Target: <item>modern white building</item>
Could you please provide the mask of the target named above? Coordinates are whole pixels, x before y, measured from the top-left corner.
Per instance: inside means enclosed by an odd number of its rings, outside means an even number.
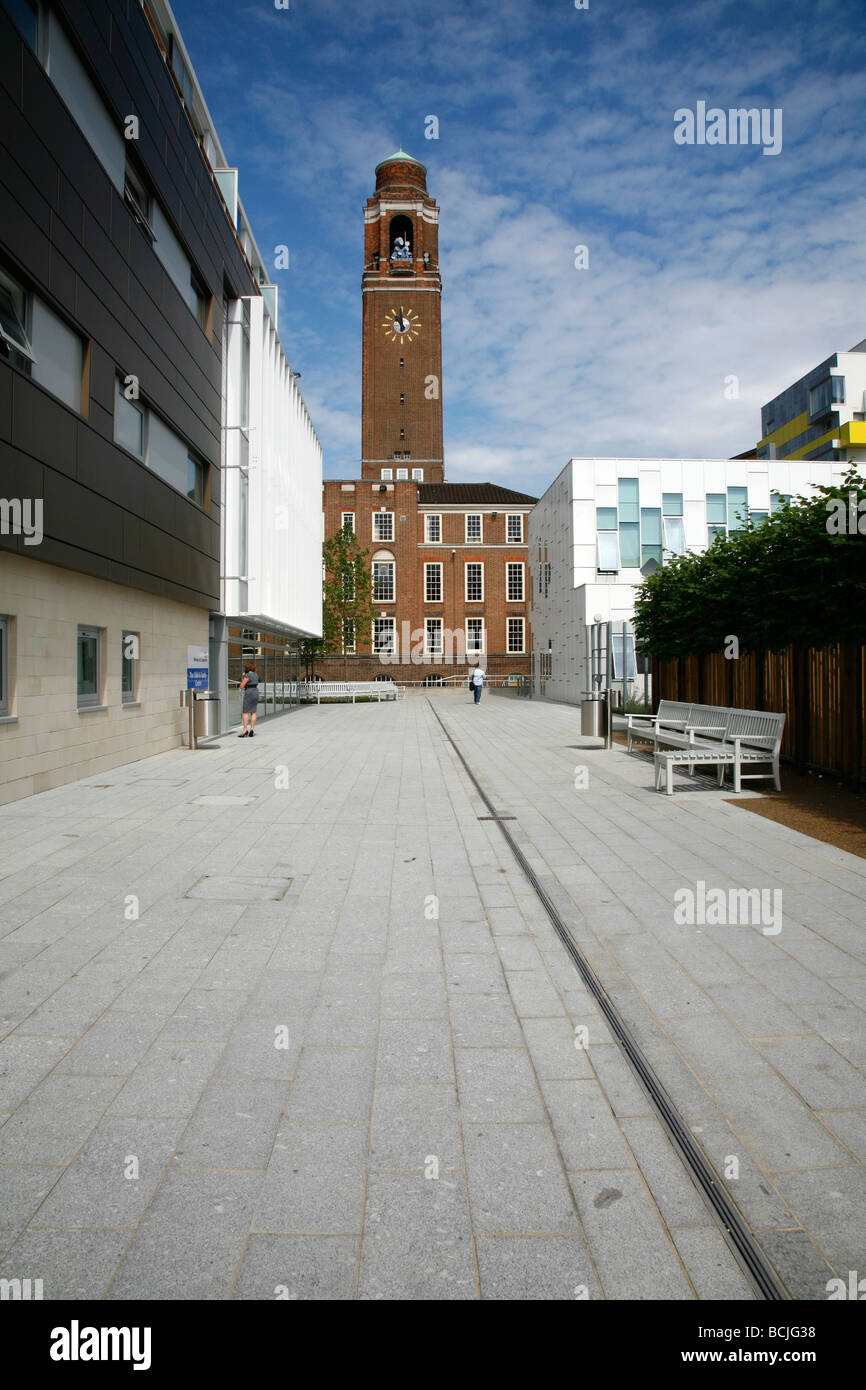
[[[322,447],[278,335],[276,300],[263,295],[242,298],[225,305],[223,359],[223,501],[221,613],[211,615],[209,660],[211,689],[220,696],[223,730],[239,722],[241,697],[238,688],[246,659],[255,660],[261,681],[260,712],[265,716],[284,710],[294,703],[289,686],[298,676],[297,639],[322,635],[321,535]]]
[[[588,634],[600,624],[631,623],[636,587],[667,556],[706,549],[714,537],[742,527],[749,516],[759,522],[790,496],[808,495],[815,485],[840,482],[846,465],[832,461],[747,459],[572,458],[539,501],[529,518],[529,547],[532,582],[533,679],[536,694],[577,704],[592,684],[587,657]],[[625,684],[624,695],[644,692],[628,626],[612,645],[613,678]]]

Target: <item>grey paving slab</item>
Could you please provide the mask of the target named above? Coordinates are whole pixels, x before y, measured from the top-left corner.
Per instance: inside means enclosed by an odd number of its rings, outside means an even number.
[[[263,1176],[257,1173],[219,1171],[189,1172],[168,1171],[134,1237],[107,1295],[112,1300],[156,1299],[165,1300],[225,1299],[229,1295],[238,1263],[242,1255]]]
[[[286,1124],[280,1127],[261,1190],[251,1228],[255,1232],[325,1235],[360,1234],[365,1190],[365,1164],[368,1142],[368,1125]]]
[[[579,1228],[574,1206],[551,1132],[546,1124],[473,1124],[464,1129],[464,1146],[473,1226],[476,1233],[576,1233]]]
[[[415,1172],[452,1170],[462,1166],[461,1140],[456,1091],[454,1086],[445,1084],[409,1085],[390,1084],[376,1086],[370,1138],[369,1167],[373,1171]]]
[[[108,1113],[120,1115],[180,1116],[192,1113],[207,1082],[219,1060],[222,1049],[221,1044],[190,1043],[157,1040],[116,1095]]]
[[[377,1083],[451,1082],[454,1075],[450,1037],[447,1021],[437,1019],[383,1019],[380,1030],[378,1060],[376,1073]]]
[[[852,1155],[862,1164],[866,1165],[866,1110],[818,1111],[817,1118],[840,1139]]]
[[[382,981],[381,1012],[384,1019],[440,1019],[448,1017],[447,1000],[443,978],[430,972],[408,972],[386,972]]]
[[[486,995],[458,993],[452,995],[449,1000],[449,1011],[454,1046],[465,1047],[516,1046],[521,1045],[521,1030],[510,996],[505,992]]]
[[[596,1075],[600,1081],[612,1110],[617,1117],[650,1115],[656,1113],[647,1093],[636,1077],[629,1063],[618,1046],[601,1044],[589,1046],[589,1060]]]
[[[239,988],[211,989],[206,986],[190,990],[161,1030],[162,1041],[218,1042],[227,1040],[232,1034],[248,997],[247,992]]]
[[[280,1123],[289,1085],[286,1081],[245,1078],[241,1080],[216,1078],[208,1084],[177,1147],[174,1163],[181,1168],[266,1169]]]
[[[475,1242],[482,1299],[487,1300],[569,1301],[600,1298],[601,1294],[588,1248],[582,1236],[479,1236]]]
[[[32,1218],[31,1227],[87,1227],[136,1228],[162,1178],[183,1129],[183,1120],[112,1117],[101,1121]]]
[[[305,1047],[302,1051],[285,1111],[286,1118],[297,1123],[317,1124],[326,1118],[330,1123],[351,1125],[368,1122],[372,1099],[376,1052],[374,1048],[346,1047]]]
[[[359,1238],[336,1236],[295,1236],[254,1234],[249,1237],[232,1295],[235,1300],[344,1301],[354,1299]]]
[[[691,1299],[697,1296],[677,1252],[656,1211],[647,1203],[643,1183],[638,1173],[614,1169],[607,1172],[579,1172],[571,1174],[571,1182],[584,1228],[606,1298],[650,1300]]]
[[[666,1226],[707,1226],[709,1222],[707,1206],[656,1118],[636,1116],[621,1119],[620,1127]]]
[[[758,1244],[780,1277],[791,1298],[799,1300],[827,1300],[830,1290],[829,1281],[836,1277],[836,1273],[806,1233],[801,1230],[784,1230],[780,1231],[760,1231],[756,1237]]]
[[[96,1300],[104,1297],[130,1238],[130,1231],[42,1228],[25,1230],[0,1264],[0,1278],[41,1278],[43,1282],[43,1299],[48,1300]]]
[[[548,1078],[570,1078],[591,1079],[595,1075],[586,1047],[582,1045],[582,1035],[578,1035],[568,1018],[523,1018],[521,1022],[536,1076]]]
[[[465,1185],[461,1175],[456,1179],[371,1173],[367,1186],[358,1296],[363,1300],[382,1299],[442,1300],[478,1298],[478,1287],[474,1253],[469,1229]]]
[[[850,1158],[820,1123],[804,1110],[802,1104],[780,1078],[751,1078],[747,1088],[730,1081],[712,1082],[708,1088],[730,1124],[758,1161],[770,1171],[789,1171],[807,1167],[832,1167],[845,1165]]]
[[[812,1109],[866,1106],[866,1078],[823,1039],[814,1037],[791,1039],[767,1039],[761,1045],[765,1057]]]
[[[53,1074],[45,1079],[32,1093],[24,1105],[12,1115],[0,1131],[0,1163],[35,1162],[46,1164],[64,1164],[69,1162],[114,1098],[122,1083],[115,1077],[88,1077]]]
[[[613,1113],[607,1096],[596,1080],[544,1080],[541,1084],[557,1140],[567,1169],[605,1169],[633,1167],[633,1160]]]
[[[562,1001],[545,970],[527,970],[506,971],[506,980],[517,1012],[523,1018],[554,1018],[563,1016],[564,1010]]]
[[[304,1034],[304,1020],[289,1025],[278,1015],[254,1014],[241,1020],[221,1054],[213,1076],[225,1078],[253,1078],[290,1081],[295,1075]]]
[[[47,1195],[62,1176],[64,1170],[60,1167],[32,1164],[8,1165],[0,1165],[0,1188],[3,1194],[3,1200],[0,1204],[0,1256],[2,1256],[28,1223]]]
[[[456,1048],[455,1057],[461,1112],[465,1123],[538,1123],[544,1120],[543,1107],[534,1072],[523,1048],[494,1047],[490,1048]]]
[[[732,1261],[730,1252],[719,1229],[714,1226],[673,1228],[671,1236],[698,1298],[704,1300],[748,1300],[757,1297],[749,1279]]]
[[[13,1034],[0,1044],[0,1105],[3,1109],[14,1110],[23,1102],[40,1081],[63,1060],[71,1045],[71,1039]]]

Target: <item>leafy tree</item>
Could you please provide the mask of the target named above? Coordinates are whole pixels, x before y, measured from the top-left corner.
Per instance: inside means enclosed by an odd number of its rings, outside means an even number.
[[[370,630],[375,616],[375,610],[372,601],[372,578],[367,564],[368,550],[362,550],[356,536],[347,524],[325,542],[323,548],[323,650],[328,653],[343,653],[344,680],[347,678],[348,664],[345,648]]]
[[[822,647],[835,642],[856,644],[866,643],[866,479],[852,467],[839,485],[820,485],[811,497],[796,497],[765,521],[716,538],[704,553],[672,557],[637,590],[634,626],[638,648],[657,657],[669,659],[723,650],[727,635],[736,634],[742,651],[776,651],[789,647]]]

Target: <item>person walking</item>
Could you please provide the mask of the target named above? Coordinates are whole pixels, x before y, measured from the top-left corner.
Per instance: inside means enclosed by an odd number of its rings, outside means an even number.
[[[259,694],[259,680],[254,662],[246,662],[244,668],[244,675],[239,687],[244,692],[242,709],[243,731],[238,737],[254,736],[254,732]],[[248,716],[250,721],[250,728],[247,727]]]
[[[484,670],[478,662],[472,672],[471,679],[474,695],[474,701],[476,705],[480,702],[483,683],[486,678]]]

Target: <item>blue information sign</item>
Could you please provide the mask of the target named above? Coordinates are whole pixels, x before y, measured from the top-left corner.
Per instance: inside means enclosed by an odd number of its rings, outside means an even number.
[[[207,668],[187,667],[187,689],[197,691],[206,691],[208,688],[208,679],[209,673]]]

